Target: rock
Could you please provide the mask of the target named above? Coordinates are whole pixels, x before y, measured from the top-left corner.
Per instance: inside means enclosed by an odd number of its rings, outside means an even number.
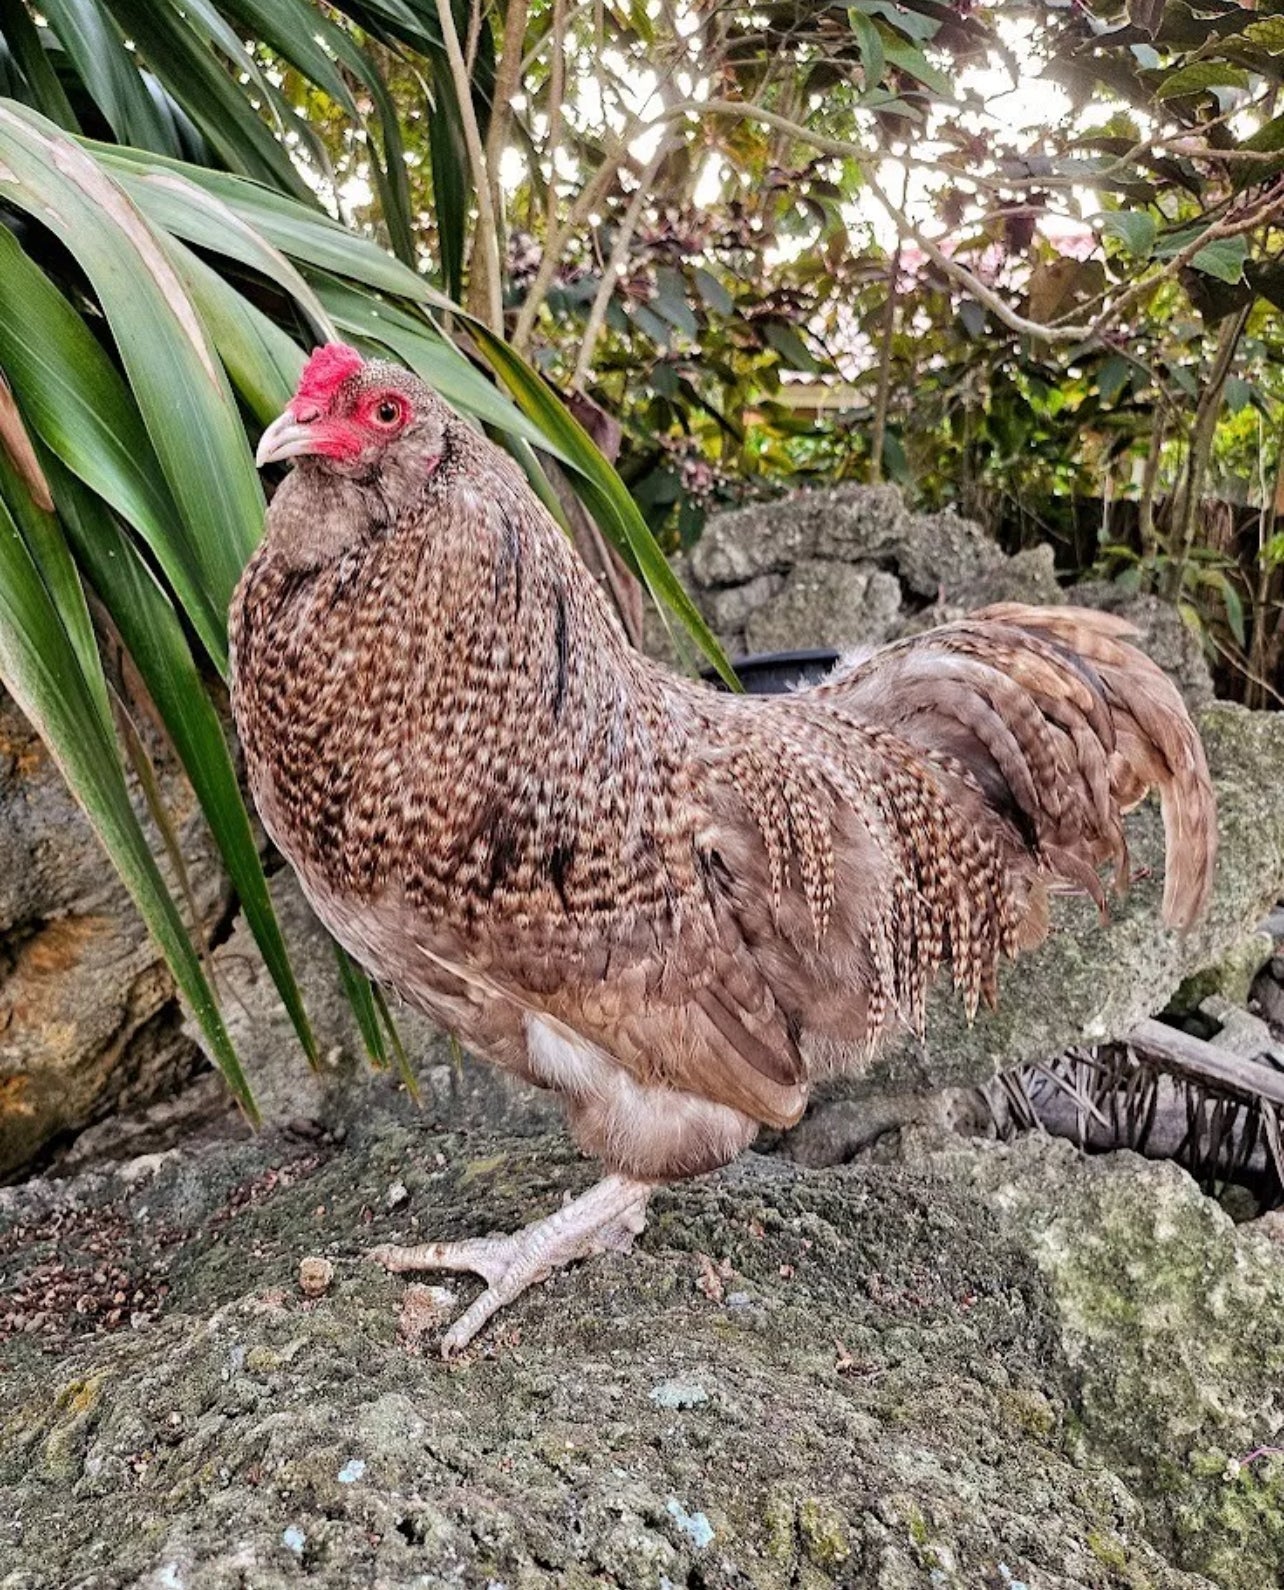
[[[171,978],[156,947],[43,745],[9,698],[0,691],[0,1032],[0,1179],[10,1175],[59,1135],[84,1126],[114,1107],[146,1102],[172,1088],[201,1066],[200,1053],[181,1031]],[[212,926],[223,909],[222,882],[188,785],[159,754],[156,759],[160,796],[183,845],[191,887],[203,922]]]
[[[1199,1012],[1216,1025],[1217,1030],[1209,1041],[1213,1048],[1223,1049],[1241,1060],[1260,1060],[1284,1068],[1284,1049],[1275,1044],[1268,1024],[1261,1018],[1217,995],[1211,995],[1200,1003]]]
[[[1250,995],[1250,1005],[1256,1007],[1261,1016],[1284,1038],[1284,956],[1275,955],[1258,975]]]
[[[1222,1590],[1253,1590],[1279,1582],[1284,1568],[1284,1402],[1278,1368],[1284,1360],[1284,1256],[1265,1233],[1239,1228],[1180,1169],[1122,1153],[1085,1160],[1066,1144],[1032,1137],[1010,1146],[909,1144],[907,1161],[934,1168],[977,1193],[1002,1227],[1034,1261],[1050,1288],[1059,1341],[1079,1388],[1077,1441],[1108,1464],[1145,1508],[1148,1538],[1175,1563],[1203,1574]]]
[[[741,585],[768,572],[781,572],[814,552],[821,514],[802,494],[775,502],[756,504],[711,517],[688,558],[693,579],[704,588]]]
[[[300,1260],[298,1278],[300,1291],[307,1297],[315,1299],[325,1295],[332,1283],[334,1274],[334,1265],[329,1259],[313,1255]]]
[[[950,604],[965,612],[1002,602],[1017,602],[1035,605],[1055,606],[1065,604],[1068,598],[1056,576],[1053,549],[1048,543],[1018,551],[975,577],[950,587]]]
[[[959,1000],[940,984],[929,999],[926,1042],[903,1036],[883,1046],[861,1076],[847,1076],[828,1085],[828,1094],[843,1097],[974,1084],[1012,1067],[1053,1056],[1072,1046],[1121,1036],[1139,1020],[1162,1008],[1185,977],[1219,962],[1260,918],[1284,885],[1284,739],[1277,716],[1219,703],[1197,718],[1218,792],[1220,849],[1214,893],[1207,916],[1183,938],[1161,926],[1163,844],[1157,810],[1150,804],[1128,821],[1134,866],[1149,869],[1110,910],[1110,919],[1102,924],[1090,902],[1064,899],[1054,906],[1054,932],[1041,948],[1001,971],[997,1011],[982,1011],[970,1026]]]
[[[807,559],[796,564],[785,579],[779,592],[749,613],[745,625],[746,644],[751,653],[786,650],[799,645],[798,636],[807,635],[809,647],[831,647],[840,650],[883,644],[896,630],[900,614],[900,587],[894,576],[869,564],[854,565]]]
[[[1196,1009],[1210,996],[1217,995],[1237,1005],[1247,1005],[1250,990],[1258,974],[1271,958],[1274,940],[1259,929],[1255,929],[1230,946],[1215,965],[1200,970],[1181,984],[1170,1002],[1170,1011],[1179,1014]]]
[[[374,1108],[336,1151],[266,1137],[171,1157],[133,1182],[118,1172],[0,1192],[1,1314],[56,1264],[87,1290],[104,1263],[168,1287],[160,1319],[104,1333],[67,1291],[39,1331],[7,1340],[0,1389],[0,1548],[10,1586],[287,1585],[303,1568],[317,1587],[590,1586],[763,1586],[977,1587],[1021,1583],[1067,1590],[1211,1590],[1258,1590],[1283,1568],[1273,1465],[1246,1464],[1233,1485],[1220,1479],[1228,1461],[1272,1439],[1284,1322],[1276,1245],[1240,1235],[1169,1168],[1078,1162],[1034,1141],[995,1151],[908,1145],[906,1162],[811,1174],[756,1156],[712,1179],[660,1191],[639,1248],[560,1273],[516,1303],[458,1365],[435,1355],[436,1323],[398,1331],[407,1287],[358,1258],[368,1244],[517,1226],[590,1178],[562,1140],[440,1130]],[[330,1293],[309,1303],[291,1286],[300,1255],[326,1253],[336,1268]],[[701,1288],[701,1260],[714,1254],[730,1279],[722,1302]],[[413,1202],[390,1214],[381,1199],[393,1171],[416,1191]]]
[[[1005,563],[1004,555],[977,525],[950,512],[928,515],[907,514],[897,487],[844,484],[831,489],[798,491],[784,498],[712,516],[684,565],[694,595],[721,635],[739,632],[753,610],[777,597],[779,577],[810,563],[853,566],[872,564],[897,578],[918,605],[964,586]],[[806,627],[811,615],[804,603],[793,612],[799,628],[788,633],[783,648],[826,644]]]
[[[1002,552],[981,526],[949,510],[929,515],[909,515],[890,553],[897,572],[908,590],[919,598],[933,600],[965,587],[987,573],[1000,567],[1005,559]]]
[[[666,1381],[655,1387],[649,1393],[650,1400],[658,1406],[673,1409],[690,1409],[709,1401],[708,1394],[701,1385],[680,1382]]]
[[[1141,645],[1172,675],[1194,707],[1213,701],[1212,679],[1198,638],[1171,604],[1103,582],[1087,582],[1065,590],[1058,581],[1051,547],[1041,544],[1007,558],[980,526],[949,511],[927,515],[908,513],[896,487],[846,484],[830,489],[813,489],[712,517],[692,552],[675,559],[675,568],[723,643],[733,652],[869,643],[922,629],[1000,600],[1060,606],[1068,600],[1118,613],[1136,626]],[[850,572],[872,566],[897,581],[899,604],[893,602],[890,585],[877,588],[875,611],[870,613],[870,588]],[[663,626],[651,620],[646,630],[648,650],[677,665],[680,661]]]
[[[708,596],[705,606],[708,617],[718,633],[727,634],[742,631],[749,616],[777,596],[786,584],[786,575],[776,572],[757,575],[745,584],[717,590]]]

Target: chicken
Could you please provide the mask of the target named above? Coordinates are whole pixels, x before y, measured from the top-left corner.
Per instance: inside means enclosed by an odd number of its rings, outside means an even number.
[[[240,581],[231,616],[233,706],[258,811],[324,924],[367,970],[508,1073],[561,1094],[575,1140],[607,1173],[587,1194],[514,1235],[376,1251],[389,1269],[471,1269],[488,1285],[444,1337],[447,1354],[464,1346],[495,1311],[561,1263],[631,1242],[655,1185],[725,1166],[760,1130],[796,1123],[817,1077],[862,1062],[879,1036],[897,1025],[921,1033],[928,985],[947,963],[970,1013],[996,998],[999,963],[1046,936],[1050,890],[1084,891],[1104,907],[1103,868],[1129,875],[1122,814],[1157,788],[1166,830],[1165,920],[1178,930],[1194,922],[1210,892],[1216,840],[1215,804],[1201,745],[1177,691],[1113,615],[999,605],[845,663],[817,686],[778,698],[736,697],[675,676],[629,647],[609,606],[512,461],[408,372],[335,343],[313,354],[289,408],[263,435],[257,461],[298,460],[271,502],[265,539]]]

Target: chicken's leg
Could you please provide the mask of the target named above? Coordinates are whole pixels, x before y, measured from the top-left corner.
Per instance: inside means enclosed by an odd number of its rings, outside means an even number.
[[[442,1341],[442,1353],[447,1357],[465,1347],[492,1315],[532,1285],[546,1279],[554,1269],[572,1261],[606,1251],[627,1252],[645,1224],[647,1205],[653,1185],[618,1174],[609,1176],[549,1216],[512,1234],[402,1247],[387,1245],[371,1250],[368,1257],[394,1272],[439,1269],[470,1271],[485,1278],[487,1289],[458,1317]]]

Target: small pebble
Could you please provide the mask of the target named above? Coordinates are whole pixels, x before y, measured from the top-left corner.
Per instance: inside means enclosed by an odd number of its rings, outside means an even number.
[[[303,1530],[297,1525],[290,1525],[282,1532],[282,1544],[295,1555],[301,1558],[306,1544],[306,1536]]]
[[[365,1461],[359,1458],[350,1458],[338,1472],[337,1479],[339,1483],[347,1485],[354,1484],[363,1478],[366,1468]]]
[[[411,1282],[404,1293],[398,1323],[399,1332],[407,1343],[417,1343],[424,1335],[433,1331],[455,1312],[458,1301],[457,1294],[448,1287]]]
[[[386,1208],[391,1211],[403,1205],[409,1201],[410,1194],[404,1182],[397,1180],[388,1187],[385,1197]]]
[[[299,1286],[304,1295],[310,1298],[319,1298],[327,1293],[333,1281],[334,1271],[333,1263],[327,1258],[316,1256],[309,1256],[301,1260],[299,1267]]]
[[[666,1509],[680,1530],[689,1537],[698,1548],[702,1549],[708,1546],[714,1539],[714,1531],[703,1511],[689,1514],[676,1498],[670,1497],[666,1503]]]
[[[669,1381],[655,1386],[649,1394],[650,1400],[658,1406],[671,1409],[688,1409],[707,1402],[710,1398],[704,1388],[698,1384]]]

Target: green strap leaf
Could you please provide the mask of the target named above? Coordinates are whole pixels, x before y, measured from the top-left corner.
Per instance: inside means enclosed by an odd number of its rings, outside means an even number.
[[[153,551],[215,663],[226,664],[226,636],[224,618],[210,599],[183,532],[181,517],[168,488],[131,393],[85,323],[5,228],[0,227],[0,362],[12,384],[28,426],[64,464],[136,528]]]
[[[48,469],[54,496],[78,558],[117,628],[157,710],[195,792],[263,959],[311,1063],[318,1063],[318,1050],[274,911],[254,837],[222,726],[196,667],[176,611],[133,544],[116,523],[108,509],[74,477],[55,463]]]
[[[341,982],[346,997],[353,1011],[360,1035],[372,1065],[381,1070],[388,1068],[390,1058],[371,983],[364,973],[337,941],[332,941]]]
[[[7,44],[31,91],[33,107],[71,133],[80,132],[78,121],[40,37],[40,31],[31,18],[24,0],[0,0],[0,35]]]
[[[40,8],[88,92],[120,142],[159,153],[177,155],[180,150],[171,125],[163,118],[139,70],[139,62],[128,53],[117,27],[98,0],[41,0]]]
[[[192,251],[170,237],[164,243],[238,393],[260,422],[266,426],[279,415],[292,396],[305,360],[299,345]]]
[[[133,39],[158,78],[168,87],[211,145],[233,169],[303,198],[309,191],[281,140],[261,117],[242,86],[215,55],[208,40],[196,30],[194,18],[170,4],[149,0],[107,0],[113,15]]]
[[[237,408],[220,365],[180,279],[155,233],[126,194],[83,149],[31,110],[0,101],[0,194],[40,217],[78,260],[96,291],[157,456],[187,532],[187,552],[201,576],[204,599],[223,618],[241,571],[261,533],[265,503]]]
[[[129,162],[116,162],[113,175],[144,215],[159,229],[256,270],[295,300],[321,340],[332,340],[335,335],[333,324],[309,284],[287,257],[221,199],[188,178],[181,167],[141,169]]]
[[[162,952],[207,1041],[211,1055],[248,1118],[256,1124],[259,1118],[253,1097],[182,919],[165,885],[130,799],[114,740],[102,722],[96,693],[87,683],[80,659],[49,591],[8,508],[0,504],[0,677],[43,740],[119,873]]]
[[[8,455],[0,451],[0,495],[4,499],[62,619],[104,729],[111,733],[113,721],[112,705],[101,665],[98,645],[79,572],[56,516],[38,506]],[[46,482],[50,471],[42,460]]]

